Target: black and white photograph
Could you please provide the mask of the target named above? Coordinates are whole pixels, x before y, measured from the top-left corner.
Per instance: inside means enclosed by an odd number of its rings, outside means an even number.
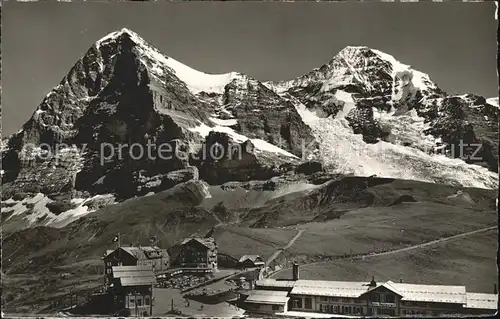
[[[296,1],[9,1],[1,2],[1,317],[122,317],[310,318],[419,317],[474,317],[495,315],[498,309],[499,83],[497,69],[497,1]]]

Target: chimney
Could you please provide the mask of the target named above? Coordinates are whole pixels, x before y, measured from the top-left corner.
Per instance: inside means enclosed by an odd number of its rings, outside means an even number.
[[[498,284],[494,284],[493,294],[498,294],[497,285]]]
[[[292,280],[296,281],[299,280],[299,267],[298,263],[295,262],[292,267]]]
[[[374,276],[372,276],[372,279],[368,286],[372,287],[376,287],[377,284],[375,280],[374,281]]]
[[[403,280],[401,276],[400,279],[400,283],[403,283]]]

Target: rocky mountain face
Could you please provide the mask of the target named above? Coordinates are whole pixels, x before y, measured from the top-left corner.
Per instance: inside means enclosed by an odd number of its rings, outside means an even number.
[[[320,143],[321,158],[325,164],[338,171],[349,171],[357,175],[379,175],[461,185],[491,188],[497,188],[498,156],[498,106],[482,97],[470,94],[454,96],[446,94],[425,74],[415,70],[385,53],[365,47],[346,47],[325,65],[291,81],[269,82],[265,84],[294,103]],[[452,177],[451,167],[461,172],[462,178]],[[354,135],[363,136],[361,140]],[[336,146],[337,152],[332,151]]]
[[[2,199],[10,202],[2,210],[4,223],[29,215],[27,226],[51,225],[62,220],[71,221],[94,210],[87,202],[102,196],[113,197],[105,203],[158,192],[183,182],[200,179],[213,185],[271,179],[284,174],[304,174],[325,173],[369,176],[375,174],[380,176],[484,188],[498,188],[498,106],[490,104],[482,97],[471,95],[449,96],[430,80],[429,76],[399,62],[389,55],[366,47],[346,47],[325,65],[291,81],[277,82],[260,82],[237,72],[215,75],[202,73],[162,54],[132,31],[124,29],[109,34],[93,45],[62,80],[43,100],[21,130],[2,142]]]

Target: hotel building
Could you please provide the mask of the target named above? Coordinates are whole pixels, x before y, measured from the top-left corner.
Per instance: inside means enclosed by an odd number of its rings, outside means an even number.
[[[369,282],[303,280],[298,278],[298,265],[293,266],[293,280],[262,279],[256,282],[255,289],[248,292],[248,296],[243,296],[245,307],[251,313],[271,314],[276,315],[323,317],[335,315],[354,316],[435,316],[494,314],[497,310],[498,300],[498,294],[474,293],[467,292],[465,286],[433,285],[413,284],[389,281],[381,283],[377,283],[374,278]]]

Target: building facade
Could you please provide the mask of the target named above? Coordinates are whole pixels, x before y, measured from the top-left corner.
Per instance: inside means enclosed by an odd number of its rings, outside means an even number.
[[[265,267],[265,263],[263,259],[258,255],[243,255],[238,261],[237,267],[242,268],[248,268],[257,267],[262,268],[260,267]]]
[[[322,281],[316,280],[302,280],[298,278],[298,269],[294,268],[294,280],[284,280],[264,279],[256,282],[256,290],[249,292],[246,300],[251,300],[246,309],[251,312],[257,309],[268,309],[269,305],[262,296],[262,291],[268,296],[280,296],[284,311],[273,313],[284,315],[288,313],[292,315],[299,315],[305,313],[327,314],[353,316],[438,316],[455,315],[494,314],[497,310],[498,294],[489,294],[467,293],[465,286],[425,285],[420,284],[396,283],[389,281],[378,284],[373,278],[371,282]],[[287,299],[285,304],[283,296],[285,291]],[[262,306],[256,306],[260,299]]]
[[[175,264],[180,267],[187,268],[205,268],[214,270],[218,268],[217,259],[217,246],[213,238],[188,238],[181,243],[180,250]]]
[[[152,315],[153,299],[153,286],[157,282],[151,266],[115,266],[111,268],[113,276],[110,287],[110,292],[114,298],[115,308],[120,309],[123,314],[127,316],[136,316],[143,317]]]
[[[131,246],[128,247],[119,247],[114,250],[107,250],[103,259],[105,265],[104,269],[106,281],[109,284],[113,275],[112,269],[116,266],[147,266],[152,268],[154,272],[166,270],[170,267],[170,259],[167,250],[156,247],[142,246],[135,247]]]

